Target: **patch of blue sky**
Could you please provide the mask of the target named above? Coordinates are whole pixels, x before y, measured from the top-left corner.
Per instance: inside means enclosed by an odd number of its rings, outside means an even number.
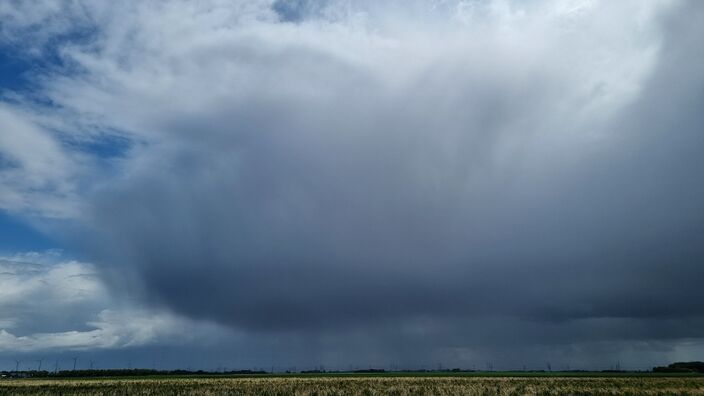
[[[0,94],[7,90],[17,91],[25,89],[28,84],[28,70],[30,70],[32,66],[27,60],[15,55],[15,52],[6,46],[0,46]]]
[[[9,255],[24,251],[37,251],[51,249],[57,246],[53,240],[19,218],[4,211],[0,210],[0,254]],[[30,89],[31,84],[29,75],[35,66],[27,57],[21,55],[18,48],[8,45],[0,45],[0,95],[3,95],[9,91],[14,92],[20,92]],[[0,155],[0,170],[17,166],[12,159],[6,156]]]
[[[0,41],[0,94],[9,90],[22,94],[33,94],[38,87],[42,75],[49,73],[71,74],[80,72],[80,68],[61,53],[66,46],[82,46],[86,51],[96,37],[96,31],[94,27],[79,24],[49,38],[36,39],[31,31],[19,31],[15,36],[7,37]]]
[[[5,211],[0,210],[0,255],[11,255],[19,252],[36,251],[44,251],[59,248],[59,243],[48,236],[42,233],[16,216],[10,214]]]
[[[117,131],[102,131],[105,132],[92,139],[86,140],[65,142],[65,145],[73,151],[79,151],[90,155],[100,160],[109,160],[124,157],[134,144],[133,141]]]
[[[21,34],[22,38],[14,38],[10,40],[0,41],[0,101],[13,102],[17,98],[28,100],[41,107],[50,108],[55,105],[41,95],[41,84],[42,76],[58,73],[66,74],[81,73],[79,69],[61,55],[61,46],[70,43],[74,45],[89,45],[94,32],[89,29],[76,29],[51,38],[41,46],[41,51],[28,51],[28,47],[33,47],[31,33]],[[34,251],[44,251],[54,249],[65,249],[61,242],[34,227],[25,215],[12,213],[0,209],[0,255],[8,256],[19,252]],[[108,131],[89,141],[73,142],[63,142],[69,150],[81,151],[97,158],[99,164],[107,163],[110,159],[124,155],[130,147],[130,140],[118,136],[114,131]],[[10,157],[0,155],[0,170],[18,166]]]
[[[81,73],[81,69],[61,54],[63,46],[70,45],[78,45],[88,49],[96,36],[96,31],[93,27],[83,25],[72,28],[67,31],[50,38],[43,43],[39,52],[33,51],[28,52],[20,39],[10,41],[0,42],[0,100],[13,101],[12,97],[21,97],[47,109],[56,106],[41,94],[41,80],[47,74],[59,74],[68,75]],[[95,137],[88,140],[62,142],[71,150],[75,150],[89,154],[99,159],[111,159],[123,156],[131,146],[131,141],[118,131],[98,131]],[[24,33],[19,35],[27,41],[32,42],[32,33]],[[56,131],[60,137],[61,131]]]
[[[278,15],[281,21],[288,22],[297,23],[302,21],[312,13],[322,8],[328,1],[314,0],[278,0],[273,3],[272,8]]]

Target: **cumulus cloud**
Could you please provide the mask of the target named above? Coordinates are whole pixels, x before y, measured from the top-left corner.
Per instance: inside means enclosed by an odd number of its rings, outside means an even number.
[[[154,344],[166,344],[178,342],[190,342],[196,338],[194,332],[200,332],[199,337],[203,337],[205,331],[212,331],[213,327],[209,328],[199,328],[189,321],[179,317],[160,312],[156,313],[148,311],[115,311],[107,309],[97,313],[97,321],[85,323],[93,329],[81,331],[75,330],[47,333],[37,333],[21,336],[17,336],[4,329],[0,329],[0,351],[17,353],[63,351],[67,350],[82,351],[97,349],[138,347]]]
[[[210,320],[257,335],[292,334],[300,338],[335,339],[338,346],[345,331],[365,333],[364,343],[410,360],[439,351],[497,351],[510,339],[523,345],[513,359],[541,350],[583,351],[597,342],[625,351],[629,342],[654,346],[699,337],[704,306],[680,302],[701,300],[702,217],[701,148],[704,55],[699,46],[704,9],[695,2],[506,1],[320,2],[295,1],[163,2],[103,4],[75,2],[45,8],[47,29],[27,30],[35,22],[14,18],[6,40],[32,40],[56,51],[65,67],[42,75],[39,94],[53,105],[54,125],[74,126],[77,134],[120,137],[132,143],[123,155],[111,161],[113,173],[77,176],[70,168],[51,178],[82,186],[81,210],[72,217],[83,231],[73,243],[92,256],[105,283],[191,318]],[[49,44],[41,38],[61,29],[67,19],[89,28],[82,34]],[[410,342],[428,346],[406,354]],[[16,196],[25,186],[8,182]],[[408,344],[390,342],[402,335]]]
[[[57,139],[45,130],[30,121],[28,116],[7,105],[0,104],[0,128],[3,132],[0,136],[0,183],[4,186],[0,193],[0,208],[17,212],[32,213],[53,217],[68,217],[75,215],[76,197],[72,180],[79,172],[79,166],[64,151]]]
[[[217,327],[206,323],[197,323],[165,311],[158,311],[142,308],[134,301],[118,302],[99,278],[94,266],[87,263],[63,260],[60,252],[50,251],[41,253],[31,252],[0,258],[0,352],[20,354],[35,352],[123,348],[149,345],[188,342],[197,334],[201,336],[217,334]]]

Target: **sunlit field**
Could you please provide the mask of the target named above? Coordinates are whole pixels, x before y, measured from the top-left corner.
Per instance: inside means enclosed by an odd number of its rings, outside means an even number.
[[[218,395],[421,395],[547,395],[570,394],[625,395],[704,395],[704,377],[662,377],[644,376],[586,377],[478,377],[471,376],[459,377],[393,377],[389,376],[357,377],[272,377],[250,378],[156,378],[134,379],[33,379],[7,380],[0,382],[0,395]]]

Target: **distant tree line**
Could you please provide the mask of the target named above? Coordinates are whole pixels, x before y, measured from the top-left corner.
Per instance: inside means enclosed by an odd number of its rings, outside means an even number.
[[[268,374],[268,372],[261,370],[242,370],[220,371],[216,372],[200,370],[195,371],[187,370],[165,370],[143,369],[94,369],[92,370],[64,370],[56,372],[46,371],[4,371],[0,372],[1,376],[7,378],[61,378],[84,377],[128,377],[159,376],[172,375],[176,376],[219,375],[253,375]]]
[[[692,362],[679,362],[673,363],[667,366],[655,367],[653,368],[653,372],[668,373],[704,373],[704,362],[698,361],[694,361]]]
[[[137,368],[133,369],[99,369],[51,371],[41,370],[13,371],[0,371],[0,378],[64,378],[87,377],[134,377],[157,376],[211,376],[234,375],[255,375],[274,374],[274,372],[247,369],[243,370],[215,371],[193,370],[161,370]],[[691,362],[677,362],[666,366],[654,367],[651,372],[658,373],[704,373],[704,362],[695,361]],[[386,373],[386,370],[379,368],[373,368],[344,371],[321,369],[294,371],[288,370],[284,373],[290,374],[355,373]],[[452,369],[430,370],[423,369],[419,370],[397,370],[394,372],[405,373],[462,372],[476,372],[476,370],[465,370],[457,368]],[[601,370],[602,373],[624,373],[628,371],[617,369]],[[546,370],[524,370],[524,372],[540,373]],[[569,370],[563,372],[592,372],[583,370]]]

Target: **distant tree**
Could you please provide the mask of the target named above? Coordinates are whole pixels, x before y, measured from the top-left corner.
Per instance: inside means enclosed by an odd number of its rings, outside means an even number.
[[[691,362],[679,362],[673,363],[665,367],[654,367],[652,372],[685,372],[700,373],[704,373],[704,362],[698,361],[693,361]]]

